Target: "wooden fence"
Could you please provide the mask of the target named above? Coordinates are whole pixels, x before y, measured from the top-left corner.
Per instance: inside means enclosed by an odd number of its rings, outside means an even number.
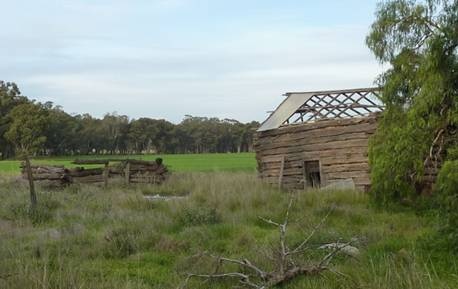
[[[160,184],[166,179],[169,173],[167,167],[162,163],[162,159],[159,158],[154,161],[148,161],[129,159],[115,159],[93,160],[76,160],[72,163],[79,165],[104,165],[100,168],[86,168],[82,167],[68,168],[60,166],[30,165],[32,181],[48,181],[60,185],[66,185],[74,183],[102,183],[106,186],[111,178],[123,178],[126,184],[135,183],[141,183]],[[26,168],[25,164],[21,164],[22,176],[27,179],[29,175]]]

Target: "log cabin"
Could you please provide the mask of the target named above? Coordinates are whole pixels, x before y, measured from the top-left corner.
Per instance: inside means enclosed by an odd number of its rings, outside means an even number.
[[[258,172],[261,179],[269,183],[292,189],[321,188],[333,187],[355,189],[361,191],[369,191],[371,183],[368,156],[368,145],[370,136],[375,132],[377,125],[377,120],[383,108],[379,99],[379,88],[374,88],[308,92],[290,92],[285,94],[286,98],[270,115],[262,124],[255,135],[255,147]]]

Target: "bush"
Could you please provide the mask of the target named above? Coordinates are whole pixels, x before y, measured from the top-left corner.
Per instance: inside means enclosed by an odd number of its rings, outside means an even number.
[[[29,219],[33,225],[37,225],[41,224],[46,223],[52,220],[55,211],[61,204],[47,195],[41,195],[36,206],[33,210],[30,206],[30,203],[24,201],[12,203],[9,208],[7,219],[14,220]]]
[[[445,162],[438,176],[436,187],[437,192],[441,206],[441,212],[443,215],[444,228],[443,229],[446,234],[448,240],[455,250],[458,251],[458,160]]]
[[[108,241],[108,245],[105,248],[105,257],[118,257],[123,258],[133,254],[137,252],[138,246],[138,237],[139,233],[138,231],[127,226],[123,226],[112,230],[104,237]]]
[[[197,225],[216,224],[221,222],[221,217],[219,213],[214,208],[198,207],[185,207],[178,216],[178,221],[181,225],[186,226],[193,225]]]
[[[46,223],[52,220],[53,216],[53,212],[47,208],[47,207],[42,204],[38,204],[36,208],[32,209],[33,208],[29,208],[28,212],[28,216],[33,225],[37,225]]]

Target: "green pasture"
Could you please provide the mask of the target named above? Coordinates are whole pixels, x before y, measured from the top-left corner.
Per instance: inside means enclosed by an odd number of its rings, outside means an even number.
[[[78,159],[120,159],[125,158],[147,160],[153,160],[159,157],[163,158],[164,162],[171,171],[182,172],[199,172],[222,171],[254,171],[256,168],[256,163],[254,153],[239,153],[237,154],[227,153],[213,154],[176,154],[154,155],[127,155],[121,156],[103,155],[55,157],[45,158],[37,158],[32,160],[32,163],[38,164],[55,165],[63,165],[67,167],[74,167],[73,160]],[[0,173],[5,173],[12,174],[19,173],[20,169],[20,161],[16,160],[7,160],[5,161],[0,161]]]

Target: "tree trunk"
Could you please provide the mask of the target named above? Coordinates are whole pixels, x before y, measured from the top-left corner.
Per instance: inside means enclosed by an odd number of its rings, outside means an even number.
[[[33,209],[35,209],[37,205],[37,198],[35,190],[33,176],[30,161],[28,155],[26,155],[25,160],[27,173],[29,184],[30,191],[31,207]]]

